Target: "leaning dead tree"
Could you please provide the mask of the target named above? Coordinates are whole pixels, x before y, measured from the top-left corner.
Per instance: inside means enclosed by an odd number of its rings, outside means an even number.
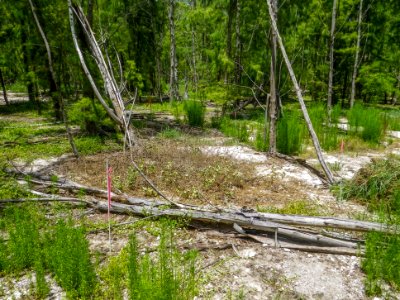
[[[75,157],[79,158],[79,154],[75,144],[73,138],[69,125],[64,105],[64,100],[56,80],[56,76],[53,65],[52,54],[49,42],[45,33],[41,25],[38,17],[36,13],[36,9],[34,5],[32,0],[29,0],[30,7],[38,30],[41,36],[46,48],[48,62],[48,66],[50,75],[51,95],[54,101],[59,107],[62,118],[65,126],[68,139]],[[57,108],[56,110],[56,120],[57,118]]]
[[[267,0],[268,8],[272,27],[274,32],[275,32],[280,49],[291,79],[293,83],[298,100],[300,104],[303,115],[315,149],[317,154],[318,159],[327,177],[328,183],[333,184],[335,180],[332,173],[326,163],[324,159],[322,154],[322,150],[317,136],[314,130],[313,126],[303,99],[302,92],[295,75],[290,61],[288,57],[281,37],[279,33],[275,19],[273,7],[271,3],[272,0]]]
[[[84,72],[90,83],[97,98],[105,109],[110,118],[116,122],[121,130],[125,135],[125,141],[128,147],[130,147],[136,144],[136,140],[134,131],[129,122],[129,117],[124,114],[125,110],[125,105],[119,89],[111,70],[111,66],[107,64],[102,51],[96,39],[89,23],[80,6],[68,0],[70,25],[74,45],[78,55]],[[89,69],[85,61],[84,56],[80,48],[75,28],[75,18],[77,19],[88,44],[91,54],[94,59],[104,82],[104,86],[105,92],[111,103],[111,108],[98,89]]]

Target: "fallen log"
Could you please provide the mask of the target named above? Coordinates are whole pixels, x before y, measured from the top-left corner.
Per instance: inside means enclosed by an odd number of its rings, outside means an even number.
[[[283,224],[288,225],[338,229],[364,232],[373,231],[389,233],[397,233],[396,228],[390,225],[379,223],[362,221],[321,216],[317,217],[294,215],[290,215],[267,213],[262,213],[254,211],[230,211],[222,209],[217,209],[213,211],[207,210],[198,206],[179,204],[178,209],[186,209],[185,213],[192,212],[221,212],[235,214],[252,220],[262,222],[266,222],[279,223],[281,228],[284,228]],[[82,192],[102,198],[107,198],[107,191],[102,189],[86,186],[67,179],[58,179],[57,181],[51,180],[50,176],[45,175],[35,172],[31,172],[23,175],[29,175],[38,179],[30,179],[30,183],[35,183],[41,185],[55,187],[72,192]],[[133,197],[125,194],[120,194],[112,193],[112,198],[116,201],[118,201],[152,209],[156,207],[167,207],[172,205],[169,202],[157,199],[153,199]],[[10,173],[22,175],[14,170],[6,170]]]
[[[358,244],[356,243],[344,241],[328,237],[318,234],[310,234],[299,231],[295,228],[273,222],[256,220],[238,214],[226,212],[216,212],[202,211],[183,209],[162,209],[155,207],[147,207],[117,203],[114,202],[111,206],[110,212],[120,214],[138,215],[143,216],[156,215],[160,217],[164,216],[188,218],[191,220],[200,221],[205,223],[224,224],[233,226],[235,223],[244,228],[249,229],[253,229],[261,232],[274,233],[278,230],[278,235],[286,238],[321,246],[336,247],[358,248]],[[108,212],[108,207],[107,203],[99,201],[93,201],[93,207],[98,210],[104,212]]]

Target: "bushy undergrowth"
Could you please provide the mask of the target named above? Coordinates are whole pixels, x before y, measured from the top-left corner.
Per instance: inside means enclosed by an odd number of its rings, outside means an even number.
[[[205,118],[205,111],[206,111],[204,106],[201,102],[197,101],[185,101],[184,106],[186,120],[189,125],[193,127],[202,127],[204,126]]]
[[[353,181],[349,182],[345,185],[343,190],[345,198],[354,198],[365,202],[370,210],[378,214],[382,222],[392,224],[397,227],[400,225],[400,157],[391,156],[385,159],[374,161],[368,166],[362,169]],[[379,295],[382,291],[382,284],[384,281],[391,285],[396,289],[400,289],[400,236],[398,232],[394,234],[376,233],[368,233],[366,239],[366,256],[362,263],[362,267],[366,274],[366,290],[369,295]]]
[[[385,159],[375,160],[369,165],[360,170],[356,177],[350,182],[344,185],[343,190],[343,194],[344,198],[352,198],[358,199],[366,203],[372,211],[377,211],[383,208],[385,212],[391,213],[400,214],[400,158],[397,156],[392,156]]]
[[[351,127],[351,131],[360,136],[363,140],[375,143],[378,143],[381,139],[384,133],[385,128],[385,124],[384,117],[381,111],[377,109],[373,108],[367,108],[360,104],[355,104],[352,109],[348,110],[347,116],[349,123]]]
[[[56,280],[65,291],[70,298],[89,299],[95,287],[96,279],[93,265],[90,261],[88,245],[82,227],[76,227],[71,221],[67,222],[61,221],[55,225],[45,218],[44,213],[40,211],[38,207],[33,205],[24,205],[15,207],[9,207],[3,213],[2,219],[5,225],[3,231],[9,236],[9,240],[1,242],[0,272],[20,274],[24,270],[29,269],[34,271],[36,275],[35,293],[37,298],[42,298],[46,296],[49,290],[45,277],[45,273],[53,273]]]
[[[196,267],[195,268],[196,258],[196,252],[190,251],[183,254],[176,250],[174,243],[172,228],[167,225],[163,225],[160,236],[160,240],[156,257],[153,257],[149,254],[141,255],[138,249],[138,244],[136,236],[132,235],[129,242],[128,269],[128,288],[131,300],[142,299],[156,300],[163,299],[167,300],[172,299],[193,299],[197,292]]]
[[[293,154],[300,154],[301,150],[304,132],[304,126],[302,120],[298,111],[293,111],[291,112],[287,112],[283,117],[278,120],[277,129],[277,148],[280,153],[292,155]]]
[[[322,148],[325,150],[333,150],[338,148],[340,138],[338,129],[336,125],[341,115],[341,108],[339,104],[334,106],[331,112],[330,121],[328,116],[327,109],[325,104],[319,104],[311,106],[308,110],[309,114],[313,127],[317,135]]]
[[[113,130],[114,125],[112,121],[108,116],[106,110],[98,102],[93,99],[87,98],[82,98],[77,102],[73,104],[69,112],[69,117],[72,122],[80,126],[82,130],[83,130],[90,134],[98,134],[105,130],[108,131]]]

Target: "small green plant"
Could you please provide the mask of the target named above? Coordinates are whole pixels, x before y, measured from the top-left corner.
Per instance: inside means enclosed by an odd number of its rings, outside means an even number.
[[[138,246],[136,235],[131,235],[129,243],[128,258],[128,287],[130,299],[193,299],[197,292],[196,267],[195,269],[196,257],[196,252],[190,251],[182,254],[176,250],[174,243],[172,225],[165,223],[161,226],[160,241],[157,251],[157,255],[154,259],[148,254],[141,255]]]
[[[98,134],[105,131],[114,131],[114,124],[108,116],[104,108],[97,102],[93,99],[87,98],[82,98],[77,102],[72,105],[69,113],[69,117],[72,122],[78,125],[80,125],[81,129],[85,131],[90,134]]]
[[[360,170],[357,176],[351,181],[346,183],[344,187],[344,198],[356,198],[366,203],[369,209],[377,214],[382,222],[392,224],[397,227],[400,223],[400,158],[393,156],[386,159],[373,161],[370,165]],[[373,232],[367,234],[366,241],[366,249],[365,258],[362,263],[362,267],[366,275],[366,290],[369,295],[379,295],[382,291],[382,283],[387,282],[397,289],[400,289],[400,235],[396,233],[391,234]]]
[[[266,207],[262,206],[256,208],[260,212],[265,212],[283,214],[301,215],[316,216],[321,215],[320,211],[316,205],[308,201],[302,200],[297,200],[299,201],[294,201],[287,204],[282,208],[270,207]]]
[[[385,124],[381,111],[377,109],[371,108],[366,108],[360,104],[355,104],[353,108],[349,110],[347,115],[352,132],[354,132],[360,136],[363,140],[368,141],[374,143],[378,143],[384,134]]]
[[[182,136],[181,132],[179,130],[172,128],[167,128],[165,129],[159,133],[159,136],[163,138],[174,139],[176,139]]]
[[[362,268],[366,274],[366,291],[368,295],[380,295],[382,291],[381,285],[383,280],[389,283],[397,289],[400,289],[400,234],[387,234],[372,232],[367,234],[366,243],[366,251],[365,258],[362,263]]]
[[[50,265],[50,269],[54,272],[57,281],[67,292],[72,297],[78,297],[84,299],[90,298],[94,289],[96,281],[96,275],[94,271],[94,267],[90,259],[88,242],[85,237],[85,231],[83,227],[74,227],[72,220],[65,221],[60,219],[48,238],[48,261]]]
[[[277,147],[279,152],[285,154],[291,155],[292,154],[299,154],[301,150],[304,128],[298,111],[291,112],[287,112],[283,117],[278,120],[277,129]]]
[[[204,125],[205,119],[205,108],[201,102],[197,101],[186,101],[184,105],[185,115],[186,113],[186,119],[188,124],[193,127],[201,127],[201,129]]]

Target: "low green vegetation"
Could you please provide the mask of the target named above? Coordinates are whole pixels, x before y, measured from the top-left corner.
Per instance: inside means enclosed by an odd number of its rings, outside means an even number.
[[[361,170],[355,179],[345,184],[343,188],[344,198],[353,199],[364,202],[371,211],[377,214],[381,222],[391,224],[397,228],[400,224],[400,156],[391,156],[384,159],[374,161],[368,166]],[[366,274],[366,290],[369,295],[379,295],[383,292],[382,287],[383,281],[396,289],[400,289],[400,236],[398,232],[391,234],[378,233],[374,232],[366,235],[366,256],[362,263],[362,267]]]
[[[297,215],[320,216],[323,214],[318,207],[318,206],[313,203],[309,201],[301,200],[296,200],[286,204],[281,208],[265,206],[258,206],[256,210],[260,212],[271,213],[284,214]]]
[[[35,273],[33,296],[41,299],[47,297],[50,287],[45,275],[50,274],[63,289],[66,293],[68,299],[123,299],[124,291],[128,291],[130,299],[193,299],[198,291],[197,255],[195,251],[188,251],[183,253],[177,250],[174,237],[177,222],[162,220],[151,230],[158,238],[159,242],[155,249],[150,251],[144,250],[135,234],[131,235],[128,244],[117,257],[112,257],[104,264],[97,266],[93,254],[89,249],[89,244],[86,238],[86,227],[85,222],[76,222],[72,217],[60,219],[46,218],[47,207],[37,204],[21,204],[7,207],[0,212],[0,275],[4,276],[8,274],[15,276],[22,275],[26,270]],[[58,207],[56,212],[64,214],[69,214],[64,208]]]
[[[184,103],[185,117],[186,120],[189,125],[193,127],[198,127],[202,128],[204,126],[205,118],[205,108],[203,104],[201,102],[197,101],[185,101]]]
[[[347,112],[347,116],[350,126],[351,132],[359,136],[364,140],[373,143],[379,143],[383,136],[385,128],[385,124],[384,115],[379,109],[367,107],[357,103]]]
[[[97,280],[94,271],[94,266],[90,259],[88,244],[82,226],[77,226],[71,220],[67,222],[61,221],[54,223],[50,220],[46,219],[41,207],[33,205],[11,206],[2,211],[1,219],[4,224],[3,233],[10,238],[2,243],[1,267],[0,272],[5,273],[20,274],[25,270],[32,270],[35,274],[35,292],[37,297],[42,298],[46,296],[49,290],[45,277],[46,273],[53,274],[57,282],[66,292],[69,298],[89,299],[94,290]]]

